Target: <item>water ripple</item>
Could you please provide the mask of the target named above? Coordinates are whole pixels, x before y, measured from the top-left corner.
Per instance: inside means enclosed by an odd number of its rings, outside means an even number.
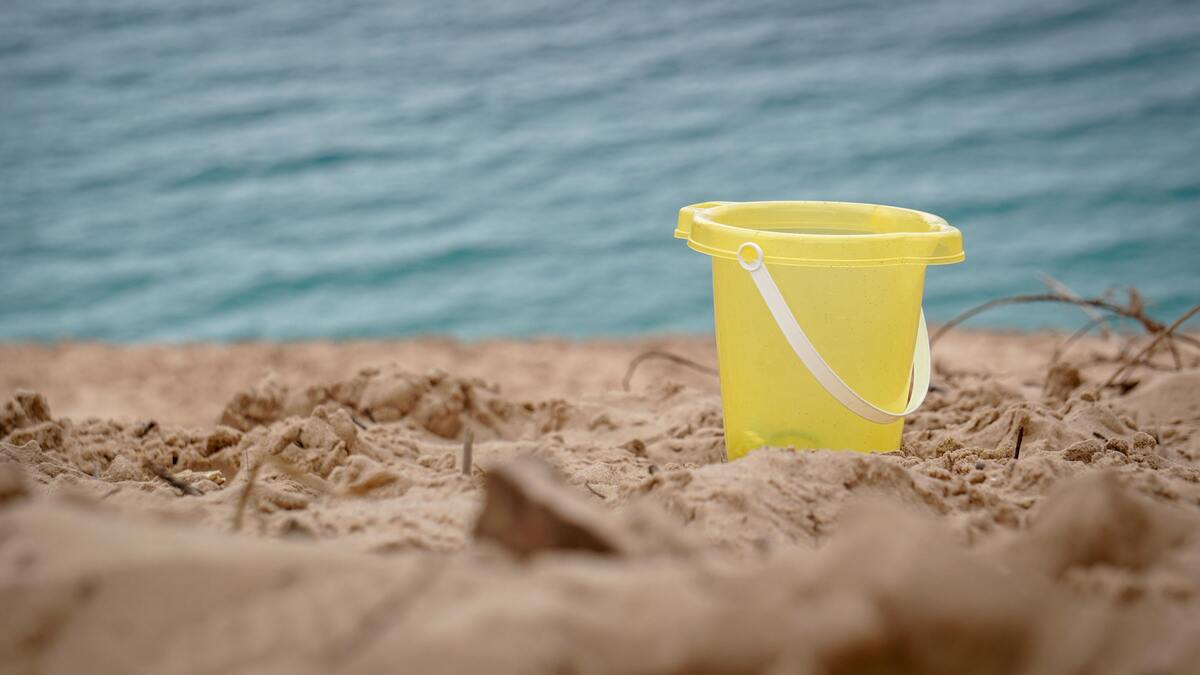
[[[12,3],[0,33],[0,338],[210,339],[375,336],[444,331],[467,337],[540,334],[601,335],[712,330],[707,262],[669,236],[679,205],[708,199],[817,198],[896,203],[944,214],[966,233],[967,265],[930,271],[926,301],[933,320],[994,295],[1038,289],[1037,272],[1051,272],[1084,294],[1137,283],[1168,317],[1200,297],[1199,181],[1192,166],[1200,148],[1200,16],[1188,2],[1121,3],[1110,0],[798,3],[782,0],[661,2],[521,0],[503,3],[372,2],[123,0],[97,5],[45,0]],[[1076,316],[1014,311],[983,319],[1011,326],[1074,325]]]

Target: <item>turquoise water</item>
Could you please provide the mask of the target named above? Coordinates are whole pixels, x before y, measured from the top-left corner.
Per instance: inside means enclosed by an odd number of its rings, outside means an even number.
[[[353,2],[208,0],[18,0],[5,3],[0,29],[0,338],[154,340],[386,336],[433,332],[469,337],[550,334],[585,336],[712,330],[708,260],[671,238],[677,207],[702,200],[827,199],[889,203],[935,212],[964,230],[968,262],[930,270],[926,302],[933,321],[997,295],[1039,291],[1038,272],[1049,272],[1085,295],[1134,284],[1168,317],[1200,300],[1200,10],[1191,2],[602,2]],[[1025,308],[980,316],[975,325],[1074,327],[1085,319],[1073,308]]]

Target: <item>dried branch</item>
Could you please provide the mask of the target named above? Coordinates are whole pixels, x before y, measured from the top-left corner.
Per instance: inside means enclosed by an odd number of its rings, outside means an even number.
[[[1149,334],[1157,334],[1163,330],[1163,324],[1145,315],[1141,307],[1125,307],[1106,300],[1098,299],[1078,299],[1058,294],[1027,294],[994,299],[976,306],[961,313],[940,326],[931,338],[931,343],[936,341],[949,330],[969,319],[983,312],[996,307],[1015,304],[1052,302],[1091,307],[1109,312],[1116,315],[1135,320],[1141,324]],[[1178,338],[1200,348],[1200,341],[1188,336],[1179,335]]]
[[[1126,307],[1105,299],[1077,299],[1057,294],[1035,294],[1011,296],[992,300],[978,305],[959,314],[941,326],[931,337],[931,343],[935,342],[949,330],[970,318],[995,307],[1014,304],[1050,302],[1055,302],[1089,307],[1103,310],[1118,316],[1135,320],[1150,334],[1157,335],[1163,332],[1164,325],[1144,313],[1144,304],[1135,289],[1130,289],[1130,305]],[[1177,334],[1172,338],[1200,349],[1200,340],[1189,335]]]

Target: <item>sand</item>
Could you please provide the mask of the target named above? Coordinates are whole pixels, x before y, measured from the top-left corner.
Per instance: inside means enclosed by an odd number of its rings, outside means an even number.
[[[1200,673],[1200,355],[1188,348],[1180,371],[1167,358],[1134,374],[1135,386],[1098,391],[1121,348],[1116,341],[1079,341],[1047,378],[1047,362],[1063,336],[953,332],[935,350],[935,390],[906,429],[902,451],[878,455],[768,448],[725,463],[716,379],[664,361],[646,361],[623,392],[625,366],[642,351],[661,348],[711,366],[714,346],[699,338],[577,343],[552,340],[464,344],[436,338],[401,342],[143,346],[80,344],[0,347],[0,672],[823,673]],[[469,433],[472,463],[464,472],[463,447]]]

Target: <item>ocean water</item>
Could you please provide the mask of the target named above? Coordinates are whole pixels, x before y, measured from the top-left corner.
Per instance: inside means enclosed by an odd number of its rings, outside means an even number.
[[[0,10],[0,339],[96,338],[121,341],[378,336],[446,333],[468,338],[549,334],[588,336],[711,331],[709,261],[670,236],[679,206],[705,200],[830,199],[902,205],[939,214],[963,230],[968,261],[928,273],[926,307],[935,322],[993,296],[1041,290],[1038,273],[1050,273],[1084,295],[1135,284],[1165,318],[1200,300],[1200,10],[1194,2],[1074,0],[797,2],[684,0],[659,2],[202,0],[9,0]],[[983,315],[973,326],[1076,327],[1086,319],[1072,307],[1020,307]]]

